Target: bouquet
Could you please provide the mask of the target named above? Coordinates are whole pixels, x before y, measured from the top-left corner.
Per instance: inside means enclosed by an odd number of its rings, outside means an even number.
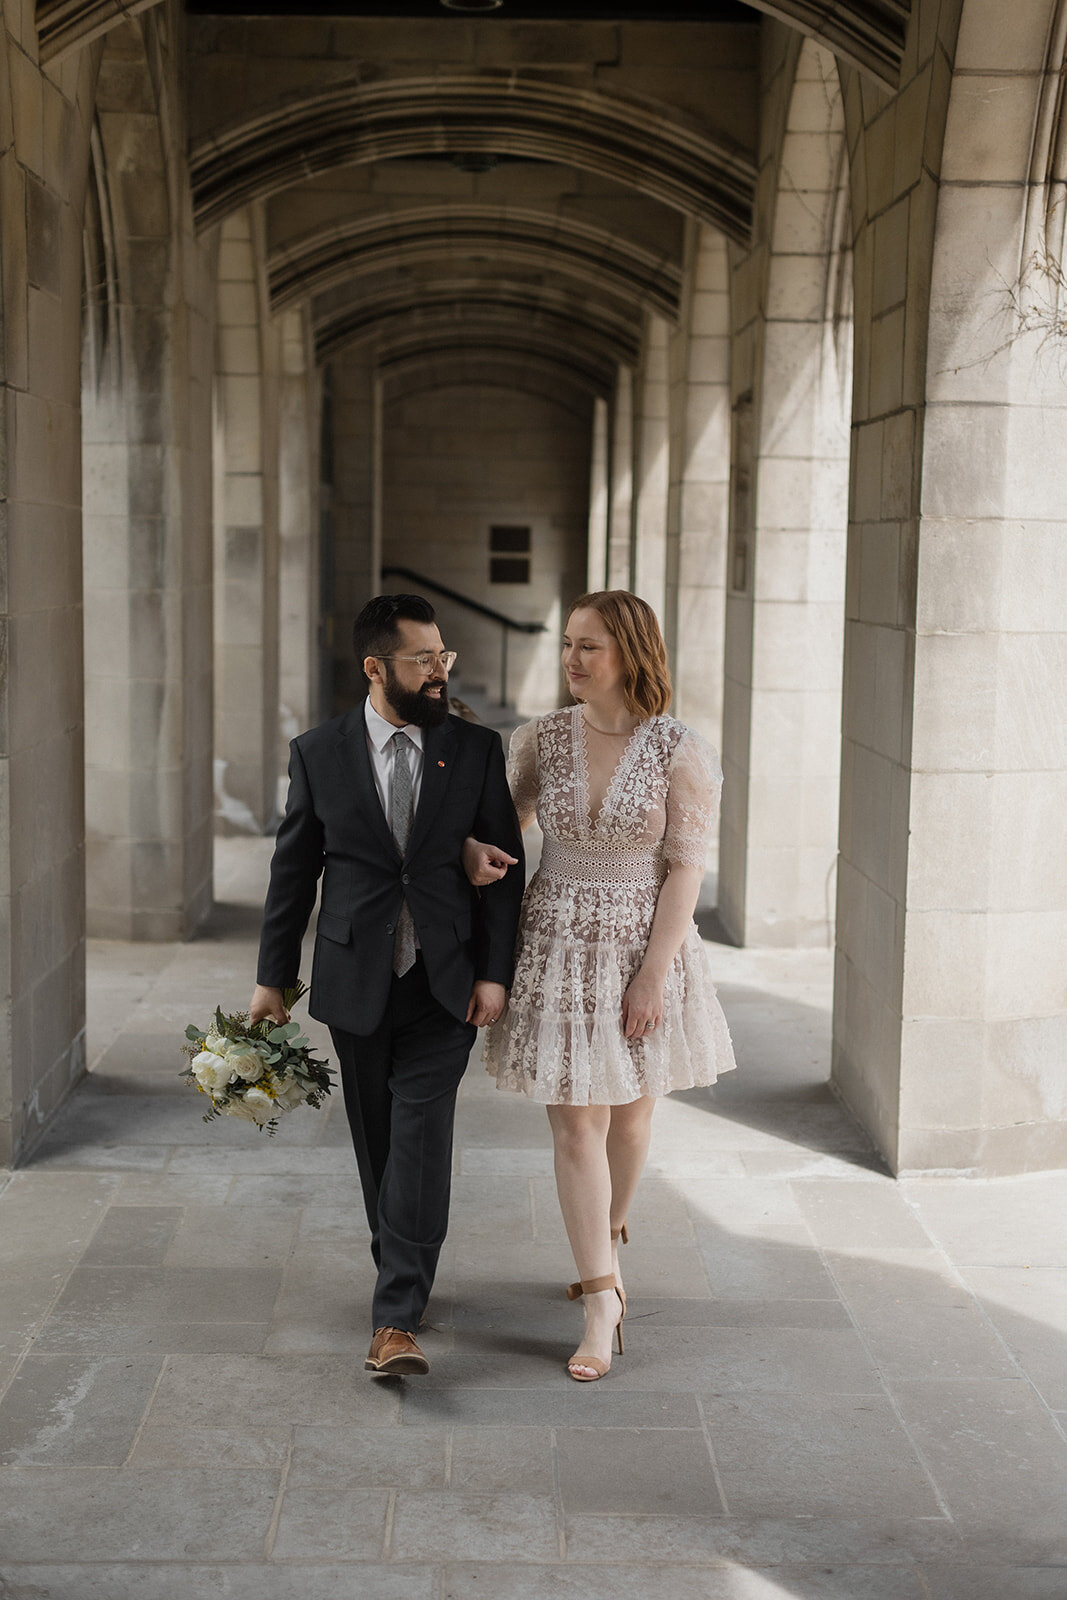
[[[187,1026],[183,1052],[191,1058],[189,1065],[180,1075],[210,1097],[210,1107],[202,1117],[206,1123],[224,1114],[252,1122],[273,1137],[281,1114],[304,1104],[319,1108],[331,1090],[333,1080],[325,1062],[311,1057],[309,1042],[296,1022],[277,1025],[269,1018],[250,1025],[247,1012],[224,1013],[216,1007],[212,1026],[206,1031],[194,1023]],[[306,993],[306,985],[300,983],[282,992],[287,1011]]]

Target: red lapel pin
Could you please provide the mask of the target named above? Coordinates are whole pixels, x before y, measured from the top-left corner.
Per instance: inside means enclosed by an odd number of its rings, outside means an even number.
[[[445,768],[445,763],[443,760],[439,760],[437,764],[441,768]]]

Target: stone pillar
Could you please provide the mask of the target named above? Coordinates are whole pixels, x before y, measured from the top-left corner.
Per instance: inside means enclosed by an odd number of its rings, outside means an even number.
[[[380,534],[381,454],[381,394],[373,362],[361,348],[340,354],[332,363],[333,468],[334,472],[331,507],[333,595],[334,610],[329,622],[333,661],[334,707],[322,709],[325,716],[355,703],[365,693],[365,681],[351,649],[351,621],[365,603],[387,583],[391,592],[405,586],[398,579],[382,579]]]
[[[280,329],[281,366],[279,392],[279,654],[280,732],[279,759],[284,773],[288,757],[288,739],[319,720],[318,650],[319,496],[319,384],[310,347],[310,338],[305,313],[293,311],[283,314]]]
[[[633,590],[648,602],[662,620],[665,603],[667,512],[669,466],[668,325],[661,316],[649,315],[635,394],[634,570]]]
[[[720,747],[721,738],[726,539],[728,523],[729,448],[729,295],[726,241],[715,231],[703,225],[693,228],[682,320],[671,334],[668,354],[670,435],[665,617],[675,685],[674,713]]]
[[[913,51],[914,75],[889,113],[874,115],[855,81],[845,81],[856,217],[856,385],[848,564],[833,1071],[838,1091],[871,1131],[895,1171],[963,1171],[984,1175],[1049,1167],[1067,1158],[1067,1104],[1063,1098],[1064,980],[1065,639],[1062,324],[1056,305],[1063,241],[1052,226],[1063,136],[1059,91],[1065,60],[1051,0],[1008,29],[991,27],[991,6],[967,1],[956,38],[957,8],[943,7],[941,25],[921,33],[930,57],[957,62],[953,80]]]
[[[634,459],[633,372],[629,366],[619,364],[617,373],[611,417],[610,446],[610,498],[606,587],[610,589],[629,589],[632,581],[632,550],[633,476]]]
[[[587,578],[588,592],[595,592],[605,587],[607,575],[609,495],[609,439],[608,402],[597,396],[594,403],[590,479]]]
[[[0,25],[0,74],[6,85],[20,85],[18,100],[0,96],[0,241],[3,305],[0,345],[0,623],[4,669],[0,677],[0,1166],[18,1164],[84,1068],[83,687],[80,506],[81,204],[88,158],[87,130],[74,101],[91,102],[90,73],[75,69],[66,77],[66,93],[38,71],[32,8],[5,8]],[[65,141],[42,141],[42,125],[67,130]]]
[[[219,248],[216,392],[215,639],[216,826],[222,831],[268,831],[276,816],[278,729],[278,337],[267,311],[261,214],[258,208],[235,213],[222,226]]]
[[[839,753],[852,338],[851,259],[845,242],[846,200],[841,184],[844,129],[836,61],[810,40],[801,49],[783,137],[776,161],[778,190],[772,216],[767,218],[771,248],[746,261],[738,274],[765,274],[765,291],[749,296],[739,284],[738,302],[750,305],[755,319],[743,329],[759,362],[752,399],[742,393],[734,407],[734,483],[729,596],[726,613],[726,689],[723,736],[724,783],[719,908],[724,925],[739,944],[829,945],[832,937],[838,818]]]
[[[104,46],[97,83],[97,115],[85,218],[86,259],[95,264],[86,309],[83,409],[86,756],[86,896],[89,933],[127,939],[174,939],[189,935],[210,907],[212,858],[211,713],[212,690],[210,461],[211,307],[208,251],[194,239],[187,211],[170,200],[183,195],[181,173],[171,185],[165,150],[174,143],[163,128],[145,53],[145,23],[113,29]],[[140,88],[131,110],[131,84]]]

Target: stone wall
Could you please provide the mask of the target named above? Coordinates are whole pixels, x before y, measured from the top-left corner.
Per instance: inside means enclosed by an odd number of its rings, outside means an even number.
[[[385,408],[382,561],[405,564],[516,620],[544,621],[549,631],[541,635],[511,634],[509,644],[508,697],[523,715],[544,712],[560,704],[559,640],[567,602],[585,588],[591,410],[583,417],[541,396],[512,391],[446,387],[392,401]],[[500,627],[430,593],[447,642],[460,651],[457,680],[499,697]],[[531,535],[530,583],[490,583],[490,528],[495,525],[529,527]],[[403,587],[400,579],[388,581],[389,587]]]

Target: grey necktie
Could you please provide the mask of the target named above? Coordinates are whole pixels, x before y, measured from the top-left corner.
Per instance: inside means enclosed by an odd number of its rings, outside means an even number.
[[[400,729],[392,737],[394,748],[394,760],[390,793],[390,827],[401,855],[405,853],[411,827],[413,812],[413,786],[409,752],[413,747],[412,740]],[[416,953],[414,924],[406,900],[402,904],[396,927],[393,968],[396,976],[402,976],[413,966]]]

